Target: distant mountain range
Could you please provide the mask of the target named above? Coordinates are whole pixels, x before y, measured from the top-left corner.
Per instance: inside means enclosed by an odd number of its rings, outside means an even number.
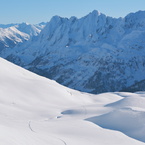
[[[55,16],[49,21],[43,29],[42,27],[25,23],[16,25],[6,28],[0,28],[0,56],[4,58],[36,73],[54,80],[62,84],[71,88],[86,92],[95,93],[122,91],[138,91],[145,90],[145,36],[145,11],[139,11],[135,13],[131,13],[123,18],[115,18],[109,17],[95,10],[84,17],[80,18],[72,17],[70,19],[57,16]]]
[[[26,23],[22,23],[20,24],[11,24],[3,25],[5,24],[0,24],[0,51],[1,51],[6,48],[12,48],[19,44],[19,43],[23,43],[31,38],[31,37],[36,36],[37,36],[44,27],[45,25],[45,23],[42,23],[35,25],[30,24]]]

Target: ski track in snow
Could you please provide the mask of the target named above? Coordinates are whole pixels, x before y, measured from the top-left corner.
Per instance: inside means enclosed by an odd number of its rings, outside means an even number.
[[[87,113],[86,104],[85,104],[83,99],[81,98],[83,97],[77,97],[80,98],[81,102],[82,100],[82,105],[80,106],[83,110],[84,114],[83,112],[82,118],[86,119]],[[60,138],[49,135],[49,137],[51,137],[61,141],[64,145],[67,145],[67,143],[63,140]],[[32,121],[29,121],[28,125],[30,130],[35,133],[37,132],[33,129],[31,123],[32,125]],[[73,93],[68,91],[67,91],[72,97],[73,95]],[[78,109],[77,107],[76,109]]]
[[[29,128],[32,132],[36,132],[32,129],[31,125],[31,121],[29,121],[29,125],[28,123]]]
[[[54,138],[61,141],[64,145],[67,145],[67,143],[63,140],[60,138],[49,135],[49,137]],[[29,121],[28,125],[30,130],[35,133],[37,132],[35,130],[34,132],[34,128],[33,130],[31,125],[32,121]]]
[[[63,140],[59,138],[55,137],[54,138],[59,140],[65,145],[67,145],[67,143]],[[51,135],[50,137],[52,137]]]

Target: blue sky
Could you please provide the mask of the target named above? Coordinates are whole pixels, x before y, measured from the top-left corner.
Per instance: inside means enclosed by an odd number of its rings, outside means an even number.
[[[85,15],[94,10],[97,10],[109,16],[116,17],[123,17],[129,13],[131,12],[135,12],[139,10],[145,10],[145,0],[0,0],[0,24],[17,23],[23,22],[34,23],[32,24],[38,23],[43,21],[46,22],[50,20],[52,16],[57,15],[64,17],[67,17],[76,16],[79,18]]]

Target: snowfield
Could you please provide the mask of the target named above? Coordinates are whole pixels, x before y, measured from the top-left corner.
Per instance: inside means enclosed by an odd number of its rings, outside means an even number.
[[[145,101],[145,92],[133,93],[108,93],[96,95],[93,95],[73,90],[60,85],[54,81],[39,76],[21,68],[1,58],[0,59],[0,133],[0,144],[3,145],[144,145],[145,139]]]

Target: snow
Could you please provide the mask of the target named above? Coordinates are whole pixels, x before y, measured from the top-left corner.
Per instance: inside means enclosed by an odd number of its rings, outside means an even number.
[[[104,145],[144,145],[144,143],[137,140],[142,140],[144,133],[143,123],[144,121],[144,110],[139,110],[135,111],[132,109],[124,108],[128,106],[140,108],[144,109],[140,101],[143,101],[145,95],[144,92],[136,93],[108,93],[96,95],[89,94],[73,90],[60,85],[54,81],[39,76],[21,68],[1,58],[0,59],[0,133],[0,141],[2,145],[65,145],[97,145],[95,144]],[[103,123],[98,122],[98,117]],[[123,104],[119,102],[123,100]],[[123,130],[119,130],[122,126]],[[124,132],[128,129],[128,133]],[[124,124],[122,120],[126,121]],[[130,101],[126,100],[130,98]],[[94,119],[89,119],[94,117]],[[133,96],[133,99],[130,97]]]
[[[23,23],[19,24],[12,24],[4,25],[0,24],[0,54],[2,50],[8,50],[8,51],[12,48],[14,48],[16,46],[20,47],[20,44],[25,43],[23,42],[30,40],[28,39],[33,38],[32,40],[37,36],[44,27],[45,25],[45,23],[41,23],[36,25],[34,25],[27,23]],[[10,49],[6,49],[9,48],[10,48]]]
[[[33,36],[37,36],[40,32],[41,30],[34,25],[27,23],[22,23],[20,24],[15,26],[18,30],[22,32],[27,34],[32,37]]]
[[[145,128],[144,124],[145,120],[145,105],[144,107],[145,101],[145,94],[141,96],[140,94],[134,93],[135,94],[129,93],[123,93],[123,96],[124,98],[117,101],[113,103],[107,104],[106,107],[110,107],[114,108],[114,110],[100,116],[93,117],[88,119],[88,120],[93,122],[101,126],[101,127],[120,131],[131,137],[135,138],[141,141],[145,142],[144,133],[145,135]],[[122,95],[122,93],[118,93],[121,95]]]
[[[24,38],[22,39],[27,39],[25,40],[29,39],[29,35],[23,33],[18,30],[14,27],[10,27],[8,28],[4,28],[6,29],[0,28],[0,32],[1,42],[3,40],[4,42],[5,37],[6,37],[14,41],[22,42],[21,36],[22,37]]]

